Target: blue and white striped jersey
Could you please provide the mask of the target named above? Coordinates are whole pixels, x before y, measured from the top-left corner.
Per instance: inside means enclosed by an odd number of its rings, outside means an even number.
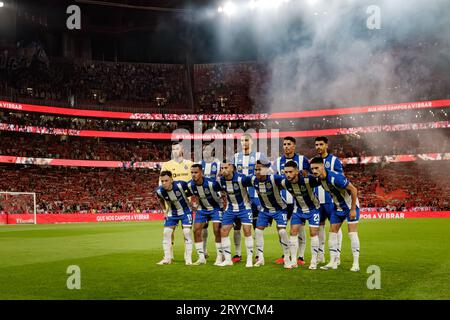
[[[268,175],[265,181],[261,181],[255,176],[251,177],[252,184],[254,188],[257,193],[264,211],[270,213],[274,213],[281,210],[285,209],[286,205],[281,196],[281,190],[280,186],[282,181],[284,177],[280,175]]]
[[[335,172],[342,173],[343,175],[343,167],[341,162],[339,158],[331,154],[328,154],[324,159],[325,170],[326,169]],[[333,203],[333,201],[330,194],[327,193],[322,186],[319,186],[315,191],[317,196],[318,196],[320,203],[323,204],[327,203],[329,204]]]
[[[260,160],[264,162],[268,162],[267,157],[263,154],[259,152],[251,151],[247,156],[242,152],[236,153],[234,156],[233,163],[236,167],[236,172],[242,174],[246,176],[253,176],[255,173],[255,169],[257,160]],[[254,189],[251,186],[248,190],[250,198],[257,198],[257,195]]]
[[[349,211],[351,207],[351,193],[346,188],[350,182],[342,173],[334,172],[326,169],[327,175],[326,180],[319,180],[325,190],[325,191],[329,192],[336,207],[336,211]],[[356,207],[359,208],[359,200],[357,199],[356,203]]]
[[[252,186],[251,178],[235,172],[231,180],[226,180],[223,176],[219,178],[217,182],[220,186],[221,190],[225,191],[227,198],[227,211],[234,212],[239,212],[245,210],[251,210],[250,198],[248,192],[247,188]]]
[[[310,171],[310,167],[309,160],[308,158],[302,155],[295,153],[293,157],[291,158],[286,158],[286,156],[284,156],[278,157],[274,164],[273,169],[275,173],[280,175],[284,175],[284,167],[287,162],[292,161],[296,162],[300,171],[305,170],[306,170]],[[283,198],[287,204],[294,204],[294,200],[291,194],[284,189],[282,189],[281,194]]]
[[[199,201],[198,210],[205,210],[210,211],[215,210],[219,210],[223,209],[222,204],[220,198],[220,186],[216,183],[215,179],[203,178],[203,182],[201,185],[197,185],[193,180],[189,181],[188,188],[191,194],[198,197]]]
[[[314,193],[314,188],[320,184],[315,177],[311,176],[305,177],[299,172],[297,183],[293,183],[287,180],[288,179],[283,179],[282,184],[283,188],[287,190],[293,197],[295,201],[294,206],[294,211],[301,211],[301,213],[310,213],[312,210],[321,208],[319,201]]]
[[[166,202],[168,209],[169,207],[168,216],[171,217],[175,217],[180,216],[191,213],[191,212],[188,200],[189,193],[187,196],[186,192],[190,193],[187,186],[187,182],[181,181],[174,181],[172,185],[172,190],[168,191],[161,186],[156,189],[156,192],[159,198]]]
[[[203,173],[204,176],[208,178],[216,178],[220,171],[220,167],[221,163],[219,160],[216,159],[212,162],[207,162],[204,160],[203,159],[200,163],[202,167]]]

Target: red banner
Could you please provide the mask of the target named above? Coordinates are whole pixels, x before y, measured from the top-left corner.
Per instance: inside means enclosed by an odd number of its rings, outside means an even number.
[[[117,213],[113,214],[37,214],[37,224],[51,224],[74,223],[99,222],[147,221],[163,220],[164,216],[162,213]],[[396,219],[419,218],[450,218],[450,211],[423,211],[419,212],[361,212],[360,217],[363,219]],[[0,214],[0,224],[28,224],[33,223],[33,216],[29,214]]]
[[[308,108],[296,108],[299,109],[313,109],[313,110],[294,112],[287,112],[268,114],[169,114],[143,113],[116,112],[65,108],[23,104],[0,101],[0,108],[13,110],[62,115],[86,117],[109,118],[125,119],[148,120],[198,121],[223,121],[246,120],[280,119],[293,118],[300,118],[330,116],[361,113],[380,112],[420,109],[427,108],[436,108],[450,106],[450,100],[436,100],[417,102],[412,102],[393,104],[331,109],[325,109],[306,107]]]
[[[112,222],[135,221],[144,221],[163,220],[164,216],[162,213],[125,213],[103,214],[94,214],[36,214],[37,224],[50,224],[71,223],[94,222]],[[33,215],[27,214],[0,214],[4,221],[6,216],[6,224],[28,224],[33,223]]]
[[[169,140],[199,140],[222,139],[240,139],[244,133],[209,133],[207,132],[203,133],[177,132],[170,133],[138,132],[105,131],[87,130],[78,130],[18,125],[5,123],[0,123],[0,131],[6,131],[58,135],[78,136],[85,137],[120,138],[127,139],[146,139]],[[389,125],[384,125],[361,127],[341,128],[337,128],[317,130],[291,131],[285,131],[281,132],[277,130],[271,131],[260,131],[252,134],[253,138],[258,139],[277,139],[289,136],[296,137],[306,137],[325,136],[342,135],[364,133],[392,132],[414,130],[441,129],[450,127],[450,121],[440,121],[438,122],[416,123]]]
[[[450,218],[450,211],[419,211],[415,212],[360,212],[360,219],[395,219],[418,218]]]

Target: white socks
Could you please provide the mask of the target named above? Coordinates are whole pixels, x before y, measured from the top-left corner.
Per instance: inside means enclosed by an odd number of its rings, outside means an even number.
[[[280,239],[280,242],[283,249],[283,253],[286,260],[289,257],[290,253],[290,244],[288,236],[286,229],[279,229],[278,231]],[[292,259],[296,259],[295,255]]]
[[[200,260],[204,260],[205,259],[205,255],[203,249],[204,251],[203,246],[203,242],[196,242],[195,245],[196,251]]]
[[[311,263],[317,263],[317,258],[319,250],[319,238],[317,235],[310,238],[311,244]]]
[[[290,239],[289,244],[291,260],[294,262],[296,262],[299,243],[298,240],[298,236],[290,236]]]
[[[208,228],[203,228],[202,231],[203,247],[203,251],[206,256],[207,253],[207,244],[208,232]]]
[[[172,258],[171,253],[172,244],[171,237],[174,229],[165,227],[163,231],[163,243],[164,259],[169,260],[173,259]]]
[[[217,256],[222,257],[223,252],[222,247],[222,243],[220,242],[216,243],[218,242],[215,243],[216,248],[216,252]]]
[[[247,236],[249,237],[245,237],[245,243],[247,251],[247,263],[252,263],[253,259],[253,251],[254,241],[252,236]]]
[[[192,263],[192,249],[193,251],[192,244],[191,229],[189,228],[183,228],[183,232],[185,240],[185,261],[188,263]]]
[[[337,250],[338,257],[340,257],[342,244],[343,233],[342,232],[342,228],[340,228],[337,234],[338,235],[338,239]]]
[[[264,245],[263,230],[261,230],[257,228],[255,231],[255,235],[256,249],[257,250],[256,255],[260,259],[264,259]]]
[[[225,260],[225,261],[230,262],[231,262],[231,244],[230,237],[222,237],[221,240],[222,248]]]
[[[356,232],[349,232],[349,236],[351,243],[352,252],[353,256],[353,264],[359,264],[360,243],[359,240],[358,233]]]
[[[235,254],[239,256],[242,256],[241,245],[241,231],[239,230],[234,230],[233,236],[234,236]]]
[[[325,245],[325,240],[326,242],[325,235],[325,225],[320,225],[319,228],[319,236],[318,234],[319,240],[319,254],[323,254],[326,252],[324,251]]]
[[[330,232],[329,235],[329,243],[330,259],[330,263],[334,263],[336,260],[337,255],[338,239],[338,234],[336,233]]]
[[[306,247],[306,236],[305,227],[304,225],[300,225],[299,228],[298,238],[299,246],[299,257],[305,258],[304,257],[304,255]],[[298,257],[292,257],[292,259],[296,259]]]

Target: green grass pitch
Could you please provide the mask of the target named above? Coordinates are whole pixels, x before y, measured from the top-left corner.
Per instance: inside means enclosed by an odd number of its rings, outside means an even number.
[[[265,229],[265,249],[266,265],[259,268],[246,269],[243,262],[227,268],[214,267],[215,250],[211,228],[208,249],[211,256],[207,266],[185,266],[183,259],[184,245],[179,227],[176,232],[174,264],[165,266],[155,265],[162,257],[162,222],[107,223],[89,224],[0,226],[0,299],[450,299],[450,219],[408,219],[404,220],[366,220],[361,222],[359,228],[361,244],[361,271],[357,273],[350,272],[352,257],[345,224],[344,229],[342,263],[338,270],[308,270],[305,266],[290,271],[272,263],[282,253],[274,228]],[[69,265],[78,265],[81,269],[81,290],[67,290],[66,282],[69,276],[66,272]],[[369,290],[366,283],[370,274],[366,273],[368,265],[378,265],[381,270],[381,290]],[[305,257],[309,262],[309,240]]]

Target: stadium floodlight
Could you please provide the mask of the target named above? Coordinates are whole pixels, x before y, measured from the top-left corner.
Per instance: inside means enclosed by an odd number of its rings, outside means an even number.
[[[16,216],[21,218],[17,218],[15,224],[37,224],[37,213],[36,192],[16,192],[0,191],[0,207],[2,207],[4,212],[12,217]]]
[[[230,1],[226,3],[222,6],[222,12],[226,15],[230,16],[236,13],[237,8],[236,5],[232,2]]]
[[[307,2],[310,6],[314,6],[318,1],[319,0],[307,0]]]
[[[5,3],[4,5],[4,2],[0,1],[0,8],[4,7]]]

